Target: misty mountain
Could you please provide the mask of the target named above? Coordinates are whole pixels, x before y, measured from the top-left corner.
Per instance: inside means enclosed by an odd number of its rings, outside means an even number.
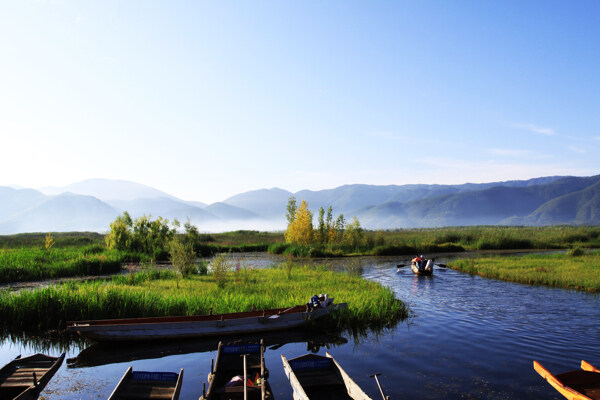
[[[15,189],[11,187],[0,187],[0,221],[2,221],[17,213],[22,212],[40,203],[45,197],[42,193],[31,189]]]
[[[303,200],[307,201],[311,210],[316,214],[320,206],[326,209],[331,205],[334,215],[343,214],[348,217],[355,215],[363,208],[381,205],[388,203],[404,203],[438,196],[477,191],[495,187],[524,187],[549,184],[565,177],[544,177],[521,181],[511,181],[476,184],[469,183],[458,185],[430,185],[422,184],[400,185],[370,185],[362,184],[344,185],[336,188],[316,191],[304,190],[293,193],[277,188],[252,191],[233,196],[223,202],[249,210],[266,217],[284,219],[288,200],[291,196],[295,196],[298,204]]]
[[[155,218],[159,216],[170,220],[177,219],[183,223],[189,218],[195,224],[200,224],[218,220],[216,216],[202,208],[193,206],[183,201],[165,197],[160,197],[156,198],[142,198],[131,200],[109,200],[107,203],[121,212],[127,210],[133,219],[145,215],[150,215]]]
[[[585,188],[550,200],[539,207],[532,213],[524,218],[514,220],[515,223],[530,225],[580,224],[600,224],[600,182],[597,182]]]
[[[87,194],[63,193],[56,195],[45,195],[37,190],[0,187],[0,233],[88,230],[93,231],[106,231],[114,218],[126,210],[135,218],[145,214],[185,222],[188,218],[202,231],[220,231],[242,229],[285,230],[286,205],[291,196],[295,196],[298,203],[304,198],[316,217],[319,207],[333,206],[334,218],[342,212],[349,222],[353,216],[359,217],[362,226],[369,229],[386,229],[461,225],[500,224],[528,225],[571,224],[600,224],[600,175],[589,177],[542,177],[528,180],[456,185],[346,185],[331,189],[315,191],[305,190],[294,193],[278,188],[256,190],[240,194],[208,206],[201,202],[185,201],[153,188],[131,182],[98,179],[88,180],[67,186],[80,192],[95,193],[98,197]]]
[[[138,183],[122,180],[98,179],[88,179],[83,181],[75,183],[62,187],[47,187],[39,188],[39,191],[47,195],[54,195],[67,192],[83,195],[93,196],[103,201],[112,200],[131,200],[149,198],[159,198],[164,197],[174,199],[177,198],[154,188]]]
[[[218,217],[223,220],[235,220],[239,221],[244,220],[264,220],[265,218],[251,211],[242,208],[236,207],[222,202],[218,202],[210,205],[205,208],[205,210]]]
[[[544,204],[562,196],[580,191],[595,185],[600,181],[600,176],[581,178],[569,177],[550,180],[545,184],[496,186],[481,190],[436,196],[402,203],[398,202],[391,202],[358,210],[356,214],[365,226],[376,228],[389,228],[391,220],[396,223],[401,221],[403,227],[430,227],[454,225],[504,224],[508,222],[529,221],[534,225],[540,224],[540,218],[528,217]],[[573,220],[565,223],[578,223]]]
[[[230,197],[222,202],[227,204],[248,210],[269,219],[276,219],[285,220],[286,206],[289,198],[294,195],[290,192],[276,187],[271,189],[262,189],[243,193]]]
[[[78,231],[108,231],[110,222],[118,215],[118,211],[93,196],[85,196],[67,193],[59,195],[46,197],[37,204],[16,214],[4,221],[0,222],[0,233],[4,234],[22,232]]]

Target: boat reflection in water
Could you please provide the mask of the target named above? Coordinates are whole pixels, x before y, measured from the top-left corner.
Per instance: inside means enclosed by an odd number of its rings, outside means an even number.
[[[68,368],[94,367],[104,365],[150,359],[156,359],[168,356],[217,351],[219,343],[219,338],[193,339],[130,343],[95,343],[81,351],[76,357],[67,360]],[[307,343],[307,351],[316,352],[322,347],[330,348],[342,345],[348,342],[346,338],[334,335],[313,333],[301,331],[285,331],[264,333],[260,335],[255,334],[243,335],[228,340],[229,342],[246,343],[257,343],[262,339],[266,348],[275,349],[289,343]]]

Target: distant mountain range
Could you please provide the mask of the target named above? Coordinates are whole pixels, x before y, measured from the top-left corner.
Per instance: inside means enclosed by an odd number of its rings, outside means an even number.
[[[11,187],[0,187],[0,234],[27,232],[73,231],[107,231],[112,220],[126,209],[134,218],[145,214],[183,221],[188,219],[202,231],[219,231],[239,229],[284,230],[287,200],[294,195],[299,202],[304,198],[316,217],[319,208],[332,206],[335,218],[342,212],[348,221],[354,216],[358,217],[362,226],[371,229],[385,229],[466,225],[543,225],[566,224],[600,224],[600,175],[588,177],[555,176],[516,181],[454,185],[345,185],[337,188],[317,191],[304,190],[294,193],[278,188],[256,190],[239,194],[220,202],[209,205],[199,202],[182,200],[152,187],[121,180],[91,179],[63,187],[47,187],[36,190]]]

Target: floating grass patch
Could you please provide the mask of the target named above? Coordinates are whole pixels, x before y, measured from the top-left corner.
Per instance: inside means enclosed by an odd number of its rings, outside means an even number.
[[[517,257],[496,257],[456,260],[450,267],[461,271],[486,277],[528,284],[543,285],[595,292],[600,292],[600,253],[583,254],[576,257],[560,253],[562,254],[532,255]]]
[[[330,271],[325,268],[295,267],[290,277],[283,266],[277,268],[257,270],[249,269],[243,271],[243,276],[232,276],[224,287],[219,288],[212,275],[196,276],[181,280],[153,276],[130,280],[125,277],[119,277],[107,281],[73,282],[31,291],[12,292],[0,291],[0,319],[3,329],[11,331],[39,332],[65,329],[66,321],[115,318],[207,314],[211,309],[216,313],[247,311],[255,307],[259,309],[278,308],[307,303],[313,294],[328,293],[337,303],[348,302],[348,308],[340,313],[334,313],[327,323],[331,327],[346,329],[358,326],[389,327],[408,316],[408,307],[401,301],[396,299],[392,290],[358,276]]]

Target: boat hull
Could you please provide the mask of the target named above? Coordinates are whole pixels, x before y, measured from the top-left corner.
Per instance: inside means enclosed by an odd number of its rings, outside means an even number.
[[[135,398],[144,399],[169,400],[178,400],[181,390],[183,375],[183,368],[179,373],[161,372],[133,371],[133,367],[129,367],[112,393],[108,400],[122,400]]]
[[[293,391],[293,400],[308,400],[311,398],[324,398],[358,400],[371,400],[343,369],[339,363],[327,352],[325,357],[314,354],[308,354],[288,361],[284,355],[281,355],[284,371],[287,378]]]
[[[433,269],[420,269],[413,263],[411,266],[412,271],[417,275],[428,276],[432,275],[433,273]]]
[[[569,400],[600,400],[600,374],[599,370],[595,368],[585,361],[581,363],[582,370],[575,370],[555,375],[551,373],[538,362],[534,360],[533,365],[535,370],[541,376],[562,395]]]
[[[15,359],[0,369],[0,399],[26,400],[37,399],[40,393],[62,364],[66,353],[58,357],[53,357],[42,354],[36,354],[28,357]]]
[[[129,341],[158,340],[180,338],[195,338],[263,332],[296,328],[304,324],[309,320],[319,318],[334,310],[346,307],[345,302],[323,308],[318,308],[307,311],[286,312],[285,310],[273,313],[251,312],[245,313],[225,314],[213,316],[181,317],[152,318],[105,321],[86,321],[74,323],[69,323],[68,330],[77,332],[80,336],[97,341]]]

